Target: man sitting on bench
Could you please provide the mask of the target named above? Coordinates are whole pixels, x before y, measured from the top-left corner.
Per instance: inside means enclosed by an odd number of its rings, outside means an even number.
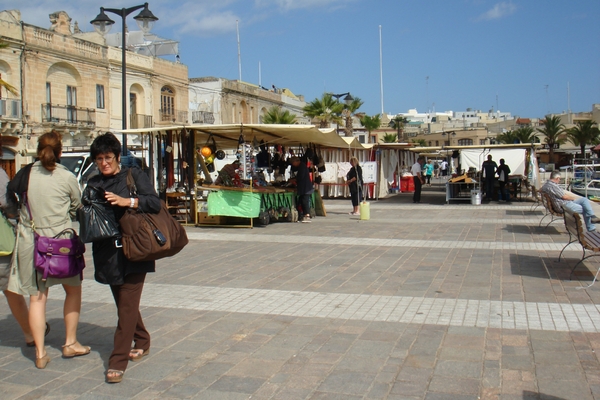
[[[561,177],[560,171],[553,171],[541,190],[549,195],[555,209],[560,211],[563,207],[572,212],[582,215],[588,231],[595,231],[596,228],[594,224],[595,223],[600,221],[594,214],[590,201],[584,197],[579,197],[563,189],[558,185],[560,181]]]

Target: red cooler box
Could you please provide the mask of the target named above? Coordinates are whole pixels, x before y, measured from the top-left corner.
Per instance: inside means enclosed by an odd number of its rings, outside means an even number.
[[[411,176],[409,177],[401,177],[401,192],[413,192],[415,191],[413,177]]]

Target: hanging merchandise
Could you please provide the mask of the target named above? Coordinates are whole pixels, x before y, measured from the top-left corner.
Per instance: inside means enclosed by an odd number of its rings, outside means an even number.
[[[251,179],[254,171],[254,157],[252,145],[248,143],[244,143],[241,147],[241,156],[240,161],[242,169],[242,179]]]
[[[224,151],[222,150],[217,150],[215,154],[217,159],[220,160],[221,160],[225,159],[226,155]]]

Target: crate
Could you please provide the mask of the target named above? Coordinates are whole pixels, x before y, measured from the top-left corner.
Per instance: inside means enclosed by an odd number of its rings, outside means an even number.
[[[198,224],[201,225],[221,225],[226,223],[226,218],[228,217],[222,216],[209,216],[207,212],[198,212]]]

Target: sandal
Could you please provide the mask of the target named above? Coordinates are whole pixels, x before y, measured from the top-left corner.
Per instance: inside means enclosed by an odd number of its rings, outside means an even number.
[[[39,358],[36,356],[35,364],[36,368],[40,369],[44,369],[51,360],[47,353],[44,356]]]
[[[129,360],[134,362],[140,360],[145,356],[149,355],[149,349],[145,350],[141,349],[131,349],[129,355]]]
[[[46,321],[46,325],[45,336],[47,336],[49,334],[50,330],[51,329],[49,324]],[[35,341],[30,341],[32,342],[26,342],[26,346],[29,347],[35,347]]]
[[[122,370],[108,369],[105,376],[107,384],[108,383],[119,383],[122,381],[124,373]],[[110,376],[108,375],[112,375],[112,377]]]
[[[71,358],[79,356],[83,356],[89,354],[91,350],[91,347],[87,346],[81,346],[85,349],[82,351],[76,351],[70,347],[79,344],[77,341],[69,345],[66,345],[62,346],[63,359],[64,358]]]

